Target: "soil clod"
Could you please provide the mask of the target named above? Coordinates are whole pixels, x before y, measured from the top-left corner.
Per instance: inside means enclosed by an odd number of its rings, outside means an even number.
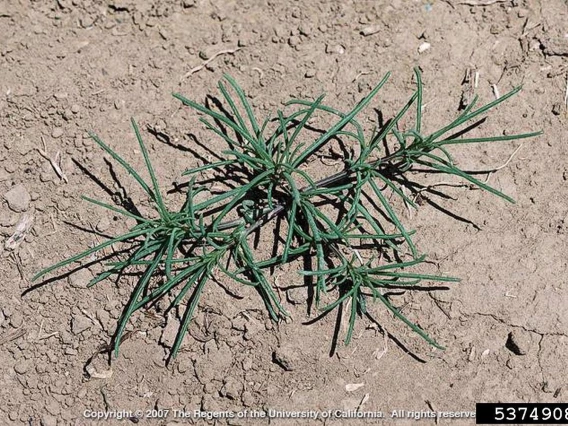
[[[516,355],[522,356],[527,354],[530,342],[528,341],[529,337],[522,334],[519,330],[514,330],[509,332],[506,344],[506,348]]]
[[[18,184],[13,187],[7,192],[3,195],[7,203],[9,208],[15,212],[19,213],[24,212],[29,208],[31,197],[24,185]]]

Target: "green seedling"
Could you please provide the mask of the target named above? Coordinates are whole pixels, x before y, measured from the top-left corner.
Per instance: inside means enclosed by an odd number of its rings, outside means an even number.
[[[393,288],[413,289],[425,282],[456,282],[457,278],[419,273],[425,259],[413,242],[414,231],[404,226],[388,193],[392,193],[414,208],[415,204],[403,189],[405,174],[418,165],[423,173],[433,172],[456,176],[510,202],[511,198],[457,166],[449,151],[452,145],[502,142],[538,136],[540,132],[488,137],[465,137],[479,122],[474,121],[517,93],[520,87],[477,109],[477,98],[444,127],[430,134],[422,133],[423,86],[420,71],[415,69],[417,89],[396,115],[368,136],[357,118],[387,82],[389,74],[349,112],[342,112],[325,105],[323,95],[313,101],[293,99],[281,110],[260,121],[241,87],[229,75],[218,84],[225,108],[216,110],[174,93],[175,98],[200,113],[203,124],[227,144],[219,161],[185,171],[190,178],[183,207],[174,211],[167,207],[137,124],[131,121],[150,179],[149,183],[117,153],[93,133],[91,138],[135,179],[150,199],[156,211],[155,217],[149,218],[88,197],[82,197],[87,201],[127,217],[135,223],[128,232],[53,265],[35,274],[34,280],[77,262],[111,245],[120,244],[122,254],[116,261],[104,263],[105,269],[89,283],[91,287],[110,277],[124,277],[126,272],[139,271],[140,275],[120,319],[113,339],[116,356],[126,328],[133,314],[166,297],[171,307],[179,310],[181,323],[171,353],[172,359],[177,355],[205,287],[215,274],[224,274],[238,283],[255,288],[272,319],[276,321],[288,315],[272,285],[267,272],[272,268],[302,257],[315,260],[312,269],[298,272],[313,281],[315,305],[324,314],[342,306],[350,311],[345,344],[351,340],[357,318],[366,313],[368,300],[376,300],[430,344],[440,348],[439,344],[408,318],[389,299],[387,291]],[[308,164],[332,139],[354,149],[343,160],[344,170],[318,181],[310,173]],[[278,240],[276,253],[268,258],[253,247],[250,236],[277,218],[286,225]],[[213,193],[199,181],[200,173],[207,170],[231,177],[239,176],[232,188],[222,193]],[[335,120],[335,124],[314,138],[309,123],[321,113]],[[413,125],[401,130],[403,119]],[[385,154],[385,144],[394,148]],[[372,254],[363,260],[362,252]]]

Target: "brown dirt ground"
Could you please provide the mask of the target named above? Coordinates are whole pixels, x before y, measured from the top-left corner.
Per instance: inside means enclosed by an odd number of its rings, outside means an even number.
[[[388,424],[391,410],[471,411],[479,401],[561,402],[568,400],[568,326],[567,291],[568,167],[566,90],[568,65],[568,4],[562,0],[498,0],[484,6],[449,0],[333,1],[160,1],[107,0],[0,1],[0,196],[15,187],[15,208],[2,199],[0,218],[2,247],[23,215],[18,206],[34,219],[33,227],[18,248],[1,252],[0,331],[0,425],[80,425],[97,423],[83,417],[84,410],[188,409],[217,410],[343,410],[384,411]],[[237,302],[212,285],[205,294],[194,326],[175,364],[165,366],[172,331],[160,316],[138,315],[130,327],[137,332],[122,345],[121,356],[113,362],[111,378],[87,378],[84,366],[102,344],[108,343],[130,288],[105,282],[95,289],[84,288],[94,271],[86,270],[22,296],[36,271],[96,243],[100,238],[69,225],[100,229],[112,236],[130,224],[80,200],[84,193],[108,202],[111,198],[77,166],[77,162],[117,192],[106,158],[85,133],[92,129],[137,167],[144,167],[129,124],[130,117],[166,132],[177,145],[198,149],[189,134],[216,150],[223,145],[169,94],[178,91],[201,102],[225,72],[237,77],[261,115],[292,96],[314,97],[326,91],[328,103],[346,110],[389,70],[394,77],[372,105],[388,114],[401,106],[413,89],[412,67],[421,66],[425,83],[425,120],[431,130],[456,113],[467,68],[479,71],[478,94],[484,102],[494,98],[493,84],[502,94],[522,82],[524,90],[496,111],[482,129],[486,135],[544,129],[545,136],[525,142],[510,164],[490,177],[490,183],[517,199],[517,205],[508,204],[485,192],[452,187],[445,190],[453,199],[432,199],[473,224],[455,220],[427,204],[405,221],[418,231],[417,245],[442,272],[463,278],[448,291],[402,295],[395,299],[408,315],[448,348],[444,351],[434,350],[377,306],[375,316],[411,353],[360,320],[352,344],[329,356],[334,320],[332,316],[307,327],[305,304],[286,303],[294,320],[272,325],[254,293]],[[168,188],[184,170],[201,162],[191,152],[163,144],[144,131],[160,181]],[[490,168],[504,163],[520,142],[456,150],[456,158],[464,168]],[[41,153],[43,136],[49,158],[59,152],[68,183],[61,181]],[[238,47],[237,53],[218,56],[206,68],[182,78],[209,54]],[[303,283],[293,269],[279,271],[271,278],[286,286]],[[123,171],[114,166],[119,181],[136,202],[141,194]],[[140,424],[171,425],[198,421],[171,417],[164,419],[141,419]],[[110,367],[96,357],[91,369],[104,377]],[[273,362],[274,353],[288,361],[291,372]],[[360,424],[361,420],[334,419],[327,424]],[[523,355],[514,354],[507,339],[514,339]],[[472,420],[442,420],[438,423],[471,424]],[[376,33],[364,36],[360,30],[374,25]],[[361,387],[348,393],[345,385],[362,383]],[[419,45],[430,42],[431,48],[418,54]],[[302,292],[286,296],[297,301]],[[104,424],[130,424],[131,420]],[[228,424],[246,423],[232,418]]]

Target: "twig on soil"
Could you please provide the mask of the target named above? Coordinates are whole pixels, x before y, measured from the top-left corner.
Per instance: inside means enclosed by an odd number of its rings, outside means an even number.
[[[264,77],[264,73],[261,69],[257,67],[254,67],[251,69],[259,73],[260,77],[258,78],[262,79]]]
[[[567,108],[568,106],[568,74],[567,72],[566,79],[566,83],[565,96],[564,101]]]
[[[426,400],[424,401],[432,412],[434,412],[436,411],[433,406],[431,402],[432,401]],[[435,419],[435,423],[437,426],[438,422],[438,416],[436,416]]]
[[[524,38],[525,37],[533,30],[537,28],[542,24],[540,21],[532,24],[531,26],[528,25],[529,21],[528,18],[523,28],[523,30],[522,34],[520,38]]]
[[[26,329],[24,328],[20,328],[13,331],[8,332],[4,334],[0,337],[0,346],[23,337],[26,333]]]
[[[370,74],[370,71],[362,71],[358,73],[355,77],[352,82],[354,82],[358,80],[361,76]]]
[[[201,64],[195,67],[190,70],[183,76],[181,80],[188,78],[188,77],[204,68],[211,62],[219,56],[221,55],[228,54],[233,54],[241,49],[237,47],[238,48],[232,49],[230,49],[222,50],[214,54],[208,59],[206,60]]]
[[[520,144],[515,150],[509,157],[505,163],[495,168],[484,170],[473,170],[465,171],[466,173],[473,174],[482,174],[486,173],[490,174],[498,171],[506,167],[511,161],[520,149],[522,148],[523,144]]]
[[[37,334],[36,340],[39,340],[39,338],[42,334],[43,330],[43,325],[45,320],[43,319],[42,318],[40,325],[39,330]]]
[[[58,231],[58,229],[53,217],[53,216],[50,212],[49,216],[53,227],[54,233]]]
[[[403,202],[405,207],[407,210],[408,214],[408,218],[412,219],[413,215],[412,214],[412,210],[413,206],[410,205],[406,198],[403,198]],[[409,191],[407,187],[406,186],[402,186],[401,190],[405,197],[408,197],[409,193]]]
[[[366,393],[361,400],[358,406],[356,411],[360,411],[363,406],[369,399],[369,393]]]
[[[453,9],[455,10],[455,7],[450,0],[441,0],[443,1],[447,4]]]
[[[58,151],[53,159],[49,157],[45,140],[42,135],[41,138],[43,145],[44,149],[36,148],[40,155],[47,160],[48,160],[58,176],[58,177],[66,183],[68,183],[68,179],[65,174],[62,170],[60,166],[60,162],[61,158],[60,155],[60,151]]]
[[[36,337],[35,341],[43,340],[47,339],[51,337],[56,336],[60,333],[56,331],[51,333],[45,334],[43,332],[44,319],[43,318],[40,324],[39,330]]]
[[[471,174],[486,174],[488,175],[484,183],[487,183],[491,174],[500,170],[504,168],[509,164],[520,149],[522,148],[523,144],[521,144],[515,150],[509,157],[505,163],[497,167],[491,169],[481,170],[468,170],[464,172]],[[426,191],[432,188],[440,186],[447,186],[459,188],[460,187],[468,187],[472,189],[477,189],[477,187],[470,185],[472,184],[462,183],[458,184],[450,182],[445,181],[442,181],[429,185],[417,191],[412,201],[415,202],[421,192]]]
[[[465,73],[462,85],[462,94],[460,102],[459,109],[462,110],[466,108],[471,103],[475,96],[475,77],[477,72],[474,68],[468,67]]]
[[[380,349],[376,349],[373,353],[373,357],[374,356],[376,360],[380,360],[388,351],[388,334],[387,330],[383,327],[382,326],[383,340],[383,349],[379,350]]]
[[[34,219],[33,215],[24,213],[17,224],[15,230],[13,234],[4,244],[4,248],[8,250],[15,250],[21,243],[25,238],[28,233],[32,227]]]
[[[459,188],[465,187],[466,188],[470,188],[471,186],[470,184],[464,183],[454,183],[446,181],[439,181],[441,182],[434,183],[418,190],[415,194],[412,200],[415,204],[416,203],[418,198],[422,192],[427,191],[432,188],[438,187],[441,186],[445,186]],[[446,194],[446,196],[451,198],[452,199],[457,200],[457,198],[452,197]]]
[[[496,84],[494,84],[493,83],[492,88],[494,95],[495,99],[498,99],[500,97],[500,93],[498,88]]]
[[[47,339],[51,337],[58,336],[59,334],[60,333],[56,331],[54,332],[40,336],[38,339],[39,340],[43,340]]]
[[[12,251],[11,256],[14,261],[20,276],[22,280],[23,281],[27,283],[28,281],[25,274],[24,274],[20,259],[16,253]]]

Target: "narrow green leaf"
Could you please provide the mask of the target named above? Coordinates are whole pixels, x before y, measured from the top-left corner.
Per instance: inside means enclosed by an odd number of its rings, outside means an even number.
[[[81,259],[105,248],[109,246],[118,242],[126,241],[140,236],[149,232],[149,230],[144,228],[145,229],[138,229],[107,241],[96,246],[64,260],[56,264],[42,270],[32,277],[32,282],[43,276],[53,271],[61,268],[77,261]]]
[[[368,181],[371,187],[385,209],[389,217],[395,225],[403,235],[412,253],[413,257],[418,257],[417,250],[409,234],[398,218],[398,217],[392,208],[389,202],[375,183],[371,178]]]
[[[171,351],[171,355],[172,359],[176,357],[193,316],[194,312],[198,305],[202,291],[208,279],[208,275],[204,274],[199,280],[199,282],[193,294],[189,305],[186,309],[184,313],[182,323],[179,329]]]
[[[426,341],[433,346],[439,349],[446,349],[440,345],[434,340],[423,330],[407,318],[396,308],[392,305],[388,299],[379,293],[377,296],[381,301],[396,317],[402,321]]]
[[[138,300],[143,291],[145,290],[158,265],[161,258],[166,249],[167,245],[163,244],[160,250],[156,252],[153,262],[149,265],[140,279],[134,291],[131,296],[130,300],[122,315],[121,316],[116,334],[114,346],[115,357],[118,357],[119,352],[119,348],[125,328],[131,316],[136,311],[135,307]]]
[[[123,209],[121,209],[86,196],[81,196],[81,198],[88,202],[102,207],[115,212],[122,215],[132,218],[138,221],[148,223],[152,221],[132,213]]]
[[[243,105],[248,116],[256,138],[259,138],[259,142],[263,145],[262,133],[260,130],[256,119],[251,106],[243,90],[233,78],[229,74],[224,74],[224,78],[228,81],[236,92]]]
[[[507,135],[490,137],[474,138],[452,139],[445,139],[439,142],[433,144],[432,146],[438,147],[443,145],[458,144],[483,143],[490,142],[488,143],[515,140],[535,137],[543,134],[543,131],[537,131],[539,132],[534,132],[519,134]]]
[[[121,157],[101,140],[97,135],[93,133],[89,133],[89,136],[129,173],[136,180],[151,199],[155,200],[155,196],[152,191],[148,185],[136,171]]]
[[[321,136],[313,143],[301,154],[292,162],[292,167],[297,168],[308,157],[320,148],[325,143],[354,118],[374,97],[387,81],[390,76],[390,72],[389,71],[381,81],[366,97],[362,99],[356,107],[348,114],[337,123],[323,135]]]
[[[154,200],[156,203],[161,216],[165,221],[169,220],[169,213],[163,201],[157,180],[145,145],[143,141],[138,127],[134,119],[131,117],[131,123],[133,128],[144,158],[144,160],[151,178],[151,180],[153,187]]]

